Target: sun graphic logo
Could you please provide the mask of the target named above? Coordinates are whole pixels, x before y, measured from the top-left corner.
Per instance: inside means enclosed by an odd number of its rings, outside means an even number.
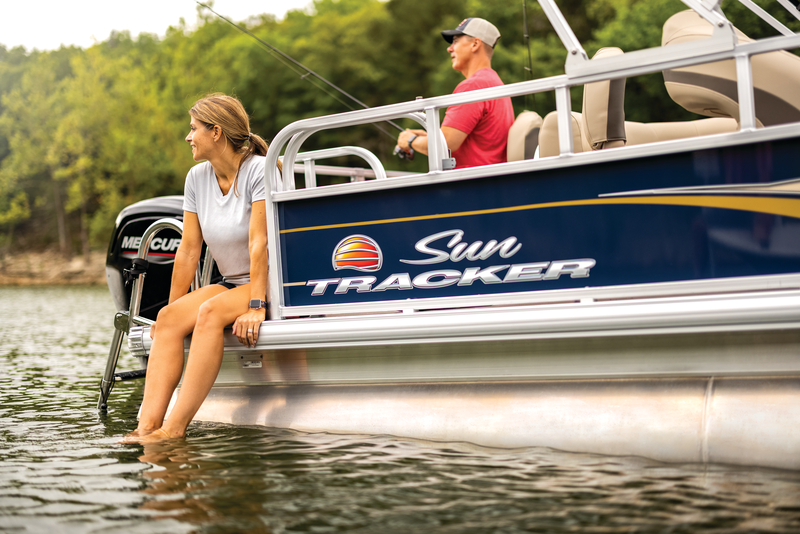
[[[369,237],[364,235],[352,235],[343,239],[335,248],[332,260],[334,270],[351,269],[366,272],[374,272],[379,270],[382,265],[382,253],[376,241]]]

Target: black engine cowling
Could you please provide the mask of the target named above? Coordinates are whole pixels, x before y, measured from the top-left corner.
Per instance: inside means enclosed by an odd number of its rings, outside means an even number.
[[[118,311],[125,311],[129,309],[132,284],[126,286],[123,272],[131,266],[133,260],[137,255],[142,236],[150,225],[160,219],[167,217],[183,220],[183,196],[168,196],[149,199],[131,205],[123,209],[118,216],[109,245],[106,262],[107,283]],[[175,255],[181,240],[180,233],[167,229],[161,231],[152,239],[146,259],[149,265],[145,279],[139,315],[154,320],[159,310],[168,302],[172,271]],[[220,277],[216,272],[212,280]]]

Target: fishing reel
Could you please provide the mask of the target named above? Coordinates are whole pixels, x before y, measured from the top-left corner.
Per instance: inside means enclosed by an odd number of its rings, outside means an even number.
[[[415,152],[413,149],[410,149],[410,152],[407,152],[400,147],[401,146],[396,146],[394,150],[393,154],[403,160],[413,160]]]

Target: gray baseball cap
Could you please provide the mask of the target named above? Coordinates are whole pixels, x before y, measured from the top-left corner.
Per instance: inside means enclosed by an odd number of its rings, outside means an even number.
[[[466,35],[480,39],[483,43],[487,44],[493,48],[496,44],[501,36],[498,30],[494,25],[482,18],[467,18],[461,22],[455,30],[446,30],[441,32],[442,36],[448,43],[452,43],[454,37],[460,35]]]

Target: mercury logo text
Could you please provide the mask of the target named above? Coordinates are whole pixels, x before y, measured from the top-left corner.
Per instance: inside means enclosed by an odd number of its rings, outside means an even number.
[[[151,242],[149,249],[150,253],[159,251],[166,252],[175,252],[181,243],[181,238],[163,238],[155,237]],[[138,249],[141,243],[142,236],[124,236],[121,247],[123,249]]]

